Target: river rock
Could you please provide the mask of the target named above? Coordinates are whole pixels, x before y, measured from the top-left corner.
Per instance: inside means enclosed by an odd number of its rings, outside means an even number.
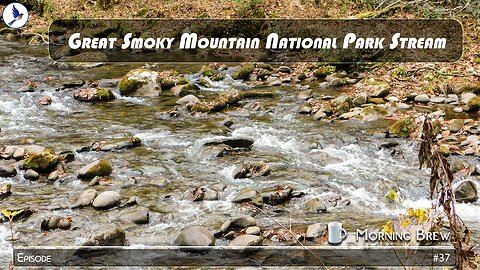
[[[18,148],[20,148],[17,146],[5,146],[1,152],[0,155],[1,158],[6,159],[10,159]]]
[[[322,202],[317,198],[313,198],[306,203],[306,208],[307,212],[315,213],[320,211],[323,212],[327,212],[327,205],[323,202]]]
[[[230,241],[229,246],[255,246],[260,245],[263,239],[261,236],[253,235],[242,235]]]
[[[232,77],[234,78],[232,79],[247,79],[254,69],[254,66],[250,64],[245,64],[237,69],[237,71],[233,73]]]
[[[253,177],[264,176],[269,175],[271,170],[268,165],[264,162],[257,162],[259,163],[251,164],[246,164],[241,167],[236,169],[234,173],[234,179],[247,178]]]
[[[176,103],[177,104],[181,105],[194,104],[201,101],[195,96],[193,95],[187,95],[177,100]]]
[[[476,97],[476,94],[472,93],[463,93],[460,98],[463,103],[466,104],[470,101],[469,100]]]
[[[435,96],[434,96],[430,98],[430,102],[435,103],[445,103],[443,102],[447,99],[445,97]]]
[[[416,122],[414,117],[412,116],[405,116],[389,127],[388,132],[389,130],[389,135],[406,138],[410,136],[416,129]]]
[[[23,168],[28,169],[26,170],[30,169],[34,170],[38,172],[50,172],[58,163],[60,159],[59,158],[51,149],[47,149],[41,153],[32,155],[25,159],[24,163]],[[28,152],[27,148],[26,149]]]
[[[107,101],[115,99],[115,98],[114,94],[110,90],[102,88],[83,88],[85,89],[80,89],[75,91],[74,94],[74,99],[81,101],[87,102],[106,101]]]
[[[455,194],[455,198],[456,202],[463,203],[472,203],[477,201],[478,197],[478,192],[476,184],[472,181],[468,180],[461,183],[456,187],[454,192]]]
[[[74,204],[69,207],[73,209],[75,208],[79,208],[91,205],[95,198],[97,194],[97,191],[93,189],[87,189],[82,193]]]
[[[45,147],[37,145],[27,145],[29,146],[24,146],[23,148],[28,156],[36,155],[41,153],[45,151],[46,149]]]
[[[397,108],[401,110],[407,110],[411,108],[411,105],[404,103],[400,103],[402,102],[398,103],[397,104]]]
[[[71,225],[72,225],[72,221],[73,221],[71,217],[65,217],[61,219],[60,219],[57,224],[57,228],[61,229],[62,230],[66,230],[70,229]]]
[[[120,202],[121,198],[120,194],[114,191],[107,191],[100,193],[93,201],[92,205],[94,208],[103,209],[108,209],[117,206]]]
[[[130,71],[123,77],[119,83],[118,88],[122,95],[134,95],[139,96],[152,97],[159,96],[161,92],[161,88],[159,79],[159,75],[157,72],[146,69],[136,69]]]
[[[305,236],[306,239],[311,241],[318,237],[323,235],[327,228],[325,224],[317,223],[310,225],[307,228],[307,230]]]
[[[318,111],[313,115],[313,119],[316,120],[320,120],[326,117],[327,115],[324,111],[320,110]]]
[[[233,198],[232,202],[237,203],[250,203],[256,206],[261,207],[263,206],[263,199],[261,195],[258,191],[248,188],[240,191],[238,195],[234,198]]]
[[[470,112],[475,112],[480,110],[480,96],[478,96],[473,98],[472,98],[467,102],[465,107],[465,111]]]
[[[99,160],[91,163],[81,168],[77,173],[77,177],[80,179],[91,179],[95,177],[96,176],[107,176],[111,174],[112,172],[112,168],[110,164],[105,160]]]
[[[27,153],[23,147],[20,147],[14,152],[12,157],[17,160],[21,160],[25,158],[26,153]]]
[[[430,97],[428,95],[424,94],[419,94],[421,95],[417,95],[414,99],[415,102],[426,103],[428,103],[430,101]]]
[[[16,168],[12,165],[4,165],[0,164],[0,177],[12,177],[16,175],[17,173]]]
[[[280,66],[277,70],[277,72],[287,73],[291,73],[292,71],[292,69],[290,67],[286,66]]]
[[[192,196],[194,202],[195,201],[199,201],[208,200],[206,201],[213,200],[218,200],[219,196],[219,192],[216,190],[212,188],[206,187],[197,187],[192,191],[190,195]]]
[[[93,235],[85,242],[81,245],[84,246],[124,246],[126,243],[126,237],[125,230],[121,227],[116,227],[107,230],[103,232]]]
[[[456,133],[457,132],[462,128],[464,124],[464,120],[462,119],[453,119],[449,127],[449,129],[452,133]]]
[[[29,169],[24,173],[23,177],[28,180],[32,180],[33,181],[38,179],[39,178],[39,174],[35,171],[31,169]]]
[[[230,138],[227,137],[223,138],[213,139],[205,143],[204,142],[204,146],[217,145],[224,144],[234,148],[248,148],[253,145],[254,141],[254,140],[247,138],[235,137],[237,138]]]
[[[369,97],[382,98],[386,97],[389,93],[391,88],[389,83],[383,79],[382,78],[374,77],[366,77],[357,83],[355,86],[359,92],[361,92],[366,93]]]
[[[178,85],[177,85],[171,89],[171,90],[175,96],[179,97],[183,97],[191,95],[195,93],[199,88],[197,85],[188,83],[190,84]],[[200,101],[198,101],[194,103],[198,103]]]
[[[57,180],[59,178],[60,174],[61,173],[57,170],[56,170],[52,172],[47,176],[47,180],[52,181],[52,182]]]
[[[175,244],[178,246],[215,246],[215,239],[213,235],[209,231],[204,228],[197,226],[192,226],[184,229],[180,233],[175,240]]]
[[[234,151],[235,150],[231,147],[226,145],[221,145],[215,146],[216,145],[212,146],[202,147],[195,155],[198,159],[203,160],[207,160],[225,156]]]
[[[256,225],[256,219],[250,216],[242,216],[235,219],[231,222],[231,225],[237,228],[244,228]]]
[[[274,188],[262,190],[261,195],[264,203],[267,203],[271,205],[277,205],[282,204],[290,200],[292,192],[293,192],[293,188],[287,185],[280,185]]]
[[[132,222],[136,224],[145,224],[149,223],[150,218],[149,211],[146,209],[140,209],[132,211],[131,211],[122,215],[121,214],[120,220],[122,220],[124,222]]]
[[[0,200],[2,200],[11,195],[12,194],[11,189],[11,184],[6,184],[0,187]]]
[[[251,227],[246,228],[245,233],[249,235],[260,235],[261,233],[261,231],[259,227],[255,226],[251,226]]]
[[[41,222],[41,230],[47,231],[50,230],[56,229],[58,228],[64,230],[68,230],[71,226],[72,222],[72,218],[71,217],[51,216]]]

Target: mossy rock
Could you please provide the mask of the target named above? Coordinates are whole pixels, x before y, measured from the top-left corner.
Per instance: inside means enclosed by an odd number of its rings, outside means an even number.
[[[439,146],[438,150],[441,155],[446,157],[450,155],[450,150],[448,146],[448,145],[443,144]]]
[[[334,66],[321,66],[314,72],[314,76],[318,78],[324,78],[329,75],[334,73],[336,71],[336,67]]]
[[[389,95],[391,87],[389,83],[383,79],[378,77],[367,77],[363,79],[358,83],[356,85],[357,90],[367,94],[369,96],[367,97],[376,98],[383,98]]]
[[[133,94],[143,96],[158,96],[161,92],[161,87],[159,81],[158,73],[147,69],[136,69],[130,71],[123,77],[118,86],[119,90],[122,95],[129,95]]]
[[[201,73],[202,75],[207,77],[211,77],[215,75],[215,71],[212,68],[204,66],[201,71]]]
[[[467,85],[460,87],[460,88],[458,92],[461,93],[467,93],[472,92],[470,93],[480,94],[480,83],[478,84],[471,85]]]
[[[254,69],[254,66],[251,64],[246,64],[242,66],[233,74],[233,79],[247,79]]]
[[[38,172],[49,172],[57,165],[60,160],[59,156],[55,155],[55,154],[52,149],[48,149],[43,152],[39,154],[33,155],[24,160],[24,168],[27,169],[31,169]]]
[[[87,88],[83,89],[80,89],[74,92],[74,99],[81,101],[89,102],[114,100],[115,98],[114,94],[110,90],[102,88]]]
[[[220,81],[224,80],[225,77],[221,74],[216,74],[212,76],[209,78],[213,81]]]
[[[189,84],[189,81],[185,78],[184,77],[180,78],[177,82],[177,85],[182,85]]]
[[[475,112],[479,110],[480,108],[480,96],[476,96],[478,97],[471,98],[467,103],[465,109],[468,112]]]
[[[273,71],[273,67],[269,64],[263,63],[257,63],[255,66],[255,67],[260,69],[264,69],[268,71]]]
[[[228,107],[236,104],[243,99],[252,98],[270,98],[275,96],[275,93],[270,91],[246,91],[244,92],[235,92],[225,93],[218,96],[213,100],[209,101],[199,102],[194,104],[189,108],[191,111],[204,112],[217,112],[222,110]]]
[[[399,120],[391,126],[390,126],[388,130],[390,135],[406,138],[410,136],[416,129],[416,122],[414,117],[412,116],[406,116]]]
[[[342,102],[339,102],[341,103],[337,104],[333,112],[333,113],[335,116],[339,116],[348,112],[349,112],[350,108],[350,103],[346,101]]]
[[[386,115],[390,112],[385,108],[381,106],[373,105],[371,106],[369,106],[362,109],[362,113],[365,115]]]
[[[95,177],[96,176],[107,176],[111,174],[112,172],[112,168],[110,164],[105,160],[99,160],[94,162],[93,162],[81,168],[77,173],[77,177],[80,179],[91,179]]]

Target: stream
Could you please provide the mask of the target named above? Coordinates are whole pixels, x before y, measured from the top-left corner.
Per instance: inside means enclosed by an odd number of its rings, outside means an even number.
[[[171,245],[182,228],[188,225],[197,225],[216,230],[226,219],[249,213],[246,209],[230,201],[245,187],[258,190],[288,184],[296,190],[305,193],[304,197],[292,198],[287,204],[267,207],[277,221],[283,224],[306,225],[318,222],[341,221],[347,230],[371,227],[377,228],[389,219],[395,219],[408,208],[429,208],[432,203],[428,198],[429,171],[418,169],[418,145],[411,140],[387,138],[382,134],[394,120],[381,119],[366,121],[356,119],[326,123],[298,113],[303,101],[298,99],[295,86],[260,87],[265,90],[276,88],[278,97],[257,100],[266,110],[246,112],[240,108],[246,103],[218,114],[202,116],[184,116],[168,119],[161,118],[160,112],[172,109],[178,97],[165,90],[159,98],[121,97],[116,88],[119,79],[130,70],[143,64],[108,64],[96,67],[82,68],[67,67],[55,63],[45,55],[47,48],[43,46],[32,46],[0,39],[0,141],[2,145],[19,145],[33,143],[51,148],[56,151],[77,150],[98,140],[108,141],[134,136],[141,139],[143,146],[116,152],[77,152],[74,161],[66,165],[67,173],[60,181],[50,182],[42,178],[34,182],[24,179],[20,173],[10,178],[0,178],[0,186],[8,183],[12,185],[12,195],[0,202],[0,209],[17,209],[29,206],[37,212],[25,221],[14,223],[16,246],[37,245],[79,245],[93,233],[118,224],[125,228],[129,245]],[[99,159],[107,159],[114,168],[110,185],[95,186],[96,191],[115,190],[124,198],[137,197],[138,205],[131,208],[148,208],[151,221],[146,225],[124,224],[117,219],[126,209],[97,210],[93,208],[50,210],[52,206],[73,202],[80,193],[89,187],[88,182],[78,180],[74,173],[84,165]],[[199,159],[197,154],[203,142],[223,136],[251,138],[255,141],[251,150],[237,152],[215,159]],[[85,103],[73,99],[73,88],[57,90],[64,83],[71,80],[98,81],[101,86],[112,89],[118,99],[109,102]],[[311,198],[337,194],[351,202],[347,205],[330,209],[325,213],[308,213],[304,204]],[[456,211],[472,230],[474,242],[479,243],[480,205],[478,201],[474,204],[458,203]],[[243,164],[264,161],[272,166],[271,175],[252,178],[234,179],[234,171]],[[227,186],[216,201],[193,201],[186,196],[197,185],[215,186],[220,184]],[[42,232],[39,227],[42,220],[54,214],[73,217],[73,229]],[[228,77],[223,82],[214,82],[213,88],[201,89],[199,98],[234,89],[247,89],[255,87]],[[157,67],[167,70],[173,69],[195,81],[201,68],[200,64],[164,64]],[[4,254],[11,252],[10,234],[8,223],[0,224],[0,251]],[[309,82],[314,94],[337,96],[342,92],[335,89],[320,89],[317,82]],[[263,228],[279,227],[271,218],[260,213],[256,215],[257,225]],[[384,196],[392,186],[398,189],[403,201],[393,205]],[[39,84],[35,92],[18,92],[27,80]],[[51,96],[53,102],[49,107],[36,104],[45,95]],[[398,143],[395,155],[381,145],[392,142]],[[234,123],[228,128],[218,124],[227,114]],[[227,240],[217,240],[217,245],[227,244]]]

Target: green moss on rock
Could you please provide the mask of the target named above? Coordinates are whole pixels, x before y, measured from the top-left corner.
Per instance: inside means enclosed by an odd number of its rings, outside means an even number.
[[[201,71],[201,73],[203,76],[210,77],[215,75],[215,71],[212,68],[208,67],[203,67]]]
[[[183,77],[179,79],[177,83],[179,85],[184,85],[189,83],[189,81],[185,78]]]
[[[234,105],[243,99],[250,98],[268,98],[276,96],[274,92],[264,91],[246,91],[244,92],[233,92],[222,94],[215,98],[214,100],[210,101],[199,102],[194,104],[189,108],[191,111],[204,112],[217,112],[222,110],[230,106]]]
[[[317,69],[314,73],[314,76],[318,78],[324,78],[329,75],[334,73],[336,71],[336,67],[335,66],[331,66],[327,65],[328,66],[322,66]]]
[[[52,170],[58,163],[60,159],[51,149],[48,149],[43,152],[39,154],[33,155],[24,160],[24,168],[27,169],[31,169],[38,172],[48,172]]]
[[[410,136],[416,129],[416,125],[415,118],[412,116],[406,116],[401,119],[391,126],[390,126],[388,130],[390,135],[406,138]]]
[[[371,105],[373,106],[369,106],[362,109],[362,113],[365,115],[386,115],[388,114],[388,110],[385,108],[381,106]]]
[[[246,64],[241,67],[233,74],[233,78],[236,79],[247,79],[249,75],[253,72],[254,68],[255,67],[251,64]]]
[[[480,96],[479,96],[472,98],[468,101],[466,105],[465,110],[469,112],[475,112],[479,110],[480,108]]]
[[[143,72],[151,72],[150,70],[144,69],[137,69],[131,71],[125,75],[119,83],[118,87],[121,94],[124,95],[128,95],[133,93],[139,89],[146,84],[148,82],[144,80],[140,80],[132,77],[135,73]]]
[[[460,86],[459,93],[464,93],[471,92],[476,94],[480,94],[480,82],[479,84],[470,85],[466,85],[461,87]]]
[[[112,168],[110,164],[105,160],[99,160],[94,162],[93,162],[81,168],[77,173],[78,178],[83,179],[91,179],[95,177],[96,176],[107,176],[111,174],[112,172]]]

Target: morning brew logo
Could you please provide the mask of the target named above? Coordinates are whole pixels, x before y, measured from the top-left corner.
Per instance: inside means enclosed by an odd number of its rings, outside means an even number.
[[[3,20],[6,25],[11,28],[21,28],[27,23],[29,15],[28,14],[27,8],[23,5],[19,3],[14,3],[7,5],[4,9],[2,15]]]

